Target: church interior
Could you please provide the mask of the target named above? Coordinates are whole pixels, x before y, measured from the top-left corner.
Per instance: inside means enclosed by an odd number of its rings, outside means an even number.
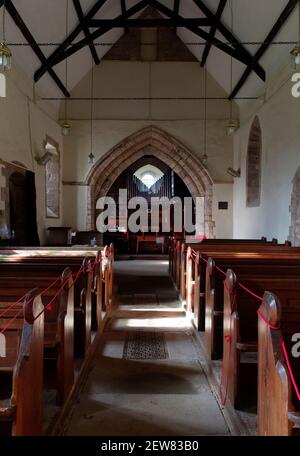
[[[136,437],[300,436],[300,0],[38,0],[0,0],[0,311],[0,436],[113,436]]]

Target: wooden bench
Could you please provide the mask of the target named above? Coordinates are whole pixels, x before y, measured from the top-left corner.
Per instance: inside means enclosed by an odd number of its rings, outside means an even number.
[[[277,238],[269,242],[264,237],[258,240],[254,239],[205,239],[201,242],[186,243],[182,243],[177,247],[177,251],[180,251],[178,260],[179,264],[177,268],[177,276],[176,281],[182,299],[188,299],[188,288],[190,285],[189,281],[192,271],[193,266],[189,260],[191,251],[204,251],[214,246],[215,248],[211,250],[220,251],[226,250],[229,251],[239,247],[247,249],[247,248],[251,249],[255,246],[260,247],[272,247],[276,246],[285,247],[289,247],[291,243],[287,242],[284,244],[278,244]]]
[[[300,275],[284,275],[279,265],[277,272],[274,267],[271,275],[267,275],[265,270],[255,269],[252,274],[245,274],[239,273],[237,277],[233,270],[228,270],[224,286],[224,301],[223,348],[223,389],[232,406],[239,408],[256,405],[257,401],[257,358],[252,356],[252,362],[249,362],[249,353],[257,354],[258,335],[257,324],[257,311],[261,304],[258,298],[237,284],[241,283],[258,296],[263,296],[266,290],[276,294],[280,300],[283,308],[289,309],[300,308]]]
[[[55,387],[57,391],[57,402],[59,405],[63,404],[69,395],[74,382],[74,293],[72,273],[71,269],[65,269],[56,283],[49,289],[44,292],[41,297],[43,306],[46,307],[52,302],[51,309],[47,309],[44,314],[44,348],[45,368],[49,369],[49,375],[45,377],[45,383]],[[5,300],[5,302],[13,302],[24,294],[33,287],[38,288],[38,293],[46,289],[53,280],[53,276],[49,276],[39,277],[37,273],[32,277],[32,270],[27,277],[23,271],[22,275],[0,277],[0,294]],[[51,377],[54,371],[54,378]],[[54,369],[50,368],[54,364]]]
[[[36,290],[31,290],[20,304],[6,313],[4,317],[0,319],[0,330],[4,328],[11,319],[21,311],[18,317],[14,320],[1,337],[5,339],[5,356],[0,357],[0,436],[8,435],[19,436],[37,436],[42,434],[43,399],[43,350],[44,328],[44,314],[42,313],[39,318],[35,319],[43,310],[41,298],[37,296]],[[12,304],[4,301],[5,297],[0,293],[0,314]],[[11,289],[11,296],[15,290]],[[16,301],[20,297],[15,296]]]
[[[297,398],[290,377],[282,345],[282,338],[285,342],[290,364],[298,386],[300,385],[300,379],[299,358],[294,358],[291,353],[291,343],[293,334],[300,333],[300,307],[284,308],[276,296],[270,293],[265,293],[263,301],[259,309],[259,311],[271,327],[269,327],[260,317],[258,320],[258,434],[262,436],[282,436],[295,435],[300,436],[300,402]],[[271,328],[280,328],[279,331]]]
[[[206,270],[205,279],[205,307],[198,310],[197,305],[194,314],[194,323],[197,329],[200,325],[199,319],[205,319],[205,323],[204,327],[206,352],[208,359],[220,359],[223,354],[223,323],[224,295],[223,286],[224,276],[221,271],[226,271],[230,268],[234,269],[236,273],[248,274],[255,273],[256,270],[260,271],[263,267],[266,275],[272,275],[274,269],[280,268],[282,275],[298,275],[300,264],[300,254],[289,254],[277,253],[260,253],[256,259],[251,253],[227,254],[215,254],[213,258],[206,258],[201,257],[202,261],[201,268]],[[196,300],[195,296],[195,300],[199,305],[203,305],[203,300]],[[198,275],[203,277],[203,271]],[[198,257],[196,262],[200,263]]]
[[[59,262],[66,267],[78,268],[85,257],[90,257],[94,259],[99,263],[102,261],[102,277],[100,278],[101,267],[98,265],[95,269],[94,285],[92,292],[92,304],[93,308],[92,317],[92,326],[95,330],[102,325],[102,311],[110,315],[113,292],[113,276],[114,254],[114,247],[112,243],[110,246],[104,246],[84,248],[81,246],[73,246],[70,248],[45,247],[31,248],[30,247],[12,248],[11,247],[0,250],[0,256],[3,262],[7,257],[11,258],[11,261],[15,261],[20,257],[28,262],[33,261],[37,257],[43,257],[49,262]],[[98,281],[102,282],[102,286],[98,285]]]
[[[75,330],[74,345],[74,355],[78,358],[83,358],[90,347],[91,341],[91,331],[92,293],[93,277],[94,271],[90,271],[91,259],[78,257],[69,262],[69,259],[57,258],[49,260],[47,257],[28,257],[20,259],[22,261],[5,261],[0,263],[0,284],[2,279],[13,281],[16,277],[16,283],[22,286],[25,282],[34,283],[41,289],[46,288],[55,278],[59,277],[62,271],[66,268],[68,264],[71,266],[72,273],[76,274],[81,267],[84,271],[77,277],[74,287],[74,326]]]
[[[254,239],[254,240],[248,239],[250,240],[224,239],[204,239],[200,241],[196,240],[192,243],[185,242],[185,238],[171,237],[169,245],[169,255],[170,271],[175,282],[176,276],[181,264],[182,248],[186,254],[188,246],[202,245],[211,244],[215,245],[218,244],[234,243],[238,242],[243,243],[245,242],[250,243],[268,243],[267,238],[263,237],[259,240]],[[275,238],[271,243],[276,243]],[[178,286],[180,285],[180,281],[178,281]]]
[[[283,245],[267,244],[262,245],[253,243],[249,244],[236,242],[238,243],[211,245],[205,245],[194,248],[189,247],[186,262],[186,276],[185,281],[186,293],[186,304],[187,310],[193,312],[195,308],[200,312],[198,329],[204,331],[205,305],[205,274],[206,268],[201,265],[202,269],[200,271],[200,266],[199,259],[201,255],[205,255],[207,257],[225,253],[229,255],[235,253],[239,255],[246,253],[252,254],[256,256],[265,253],[281,253],[300,254],[300,248],[295,248]],[[195,255],[191,253],[195,251]]]

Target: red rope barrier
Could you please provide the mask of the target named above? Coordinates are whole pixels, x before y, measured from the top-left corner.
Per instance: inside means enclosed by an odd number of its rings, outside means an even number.
[[[282,347],[286,363],[291,380],[297,397],[300,402],[300,391],[296,382],[289,359],[285,343],[282,338]],[[222,405],[224,406],[226,402],[227,398],[228,385],[226,385],[225,397],[223,394],[223,387],[224,367],[222,362],[221,372],[220,389],[220,397]],[[249,294],[261,302],[263,302],[263,298],[252,291],[239,282],[238,281],[237,285]],[[257,315],[270,329],[280,331],[280,327],[275,326],[268,322],[267,320],[259,310],[257,310]],[[226,277],[226,273],[222,269],[217,266],[215,268]],[[227,336],[224,338],[227,343],[231,343],[231,336]],[[230,290],[228,289],[226,281],[224,281],[224,286],[230,294]],[[206,263],[209,262],[201,255],[201,259]],[[236,303],[235,301],[233,307],[236,307]],[[231,345],[230,346],[231,351]]]
[[[280,330],[280,327],[275,326],[268,322],[268,321],[264,316],[258,309],[257,312],[257,313],[259,317],[270,329],[275,330]]]
[[[69,281],[69,277],[62,285],[51,301],[48,304],[35,318],[35,320],[41,316],[46,310],[51,310],[52,304],[55,300],[63,291],[65,284]],[[5,315],[18,304],[23,300],[24,300],[27,295],[27,293],[20,298],[0,314],[0,319]],[[23,311],[23,306],[7,323],[1,331],[2,334],[9,328],[18,316]],[[60,276],[54,280],[48,287],[35,296],[41,296],[51,289],[61,278]],[[85,272],[83,266],[81,266],[77,273],[73,273],[72,276],[73,278],[75,275],[75,279],[71,285],[74,286],[76,282],[82,273]],[[89,264],[88,268],[85,270],[88,272],[93,272],[97,264],[101,263],[101,260],[95,260],[94,262]],[[34,300],[33,296],[27,303],[29,303]]]
[[[239,282],[238,281],[238,286],[239,286],[249,294],[251,295],[260,301],[263,302],[263,298],[259,296],[250,290]]]
[[[216,269],[225,276],[227,275],[222,269],[217,266],[216,265]]]

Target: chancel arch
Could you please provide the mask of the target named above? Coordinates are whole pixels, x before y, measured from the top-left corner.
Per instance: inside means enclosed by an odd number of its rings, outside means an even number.
[[[130,166],[138,160],[146,156],[155,156],[169,167],[180,177],[187,187],[195,202],[197,197],[204,197],[204,216],[205,232],[206,236],[213,237],[213,231],[214,225],[212,217],[212,206],[213,182],[207,170],[201,162],[188,148],[175,138],[166,132],[156,127],[147,127],[128,137],[111,150],[93,166],[85,182],[89,186],[88,195],[87,229],[91,230],[95,229],[96,217],[96,203],[99,198],[107,195],[109,190],[118,177]]]

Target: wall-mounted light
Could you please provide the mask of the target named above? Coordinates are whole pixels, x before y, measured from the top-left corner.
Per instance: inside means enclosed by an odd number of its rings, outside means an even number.
[[[235,178],[240,178],[241,176],[241,169],[239,168],[236,170],[235,170],[232,168],[228,168],[227,171],[228,174]]]

